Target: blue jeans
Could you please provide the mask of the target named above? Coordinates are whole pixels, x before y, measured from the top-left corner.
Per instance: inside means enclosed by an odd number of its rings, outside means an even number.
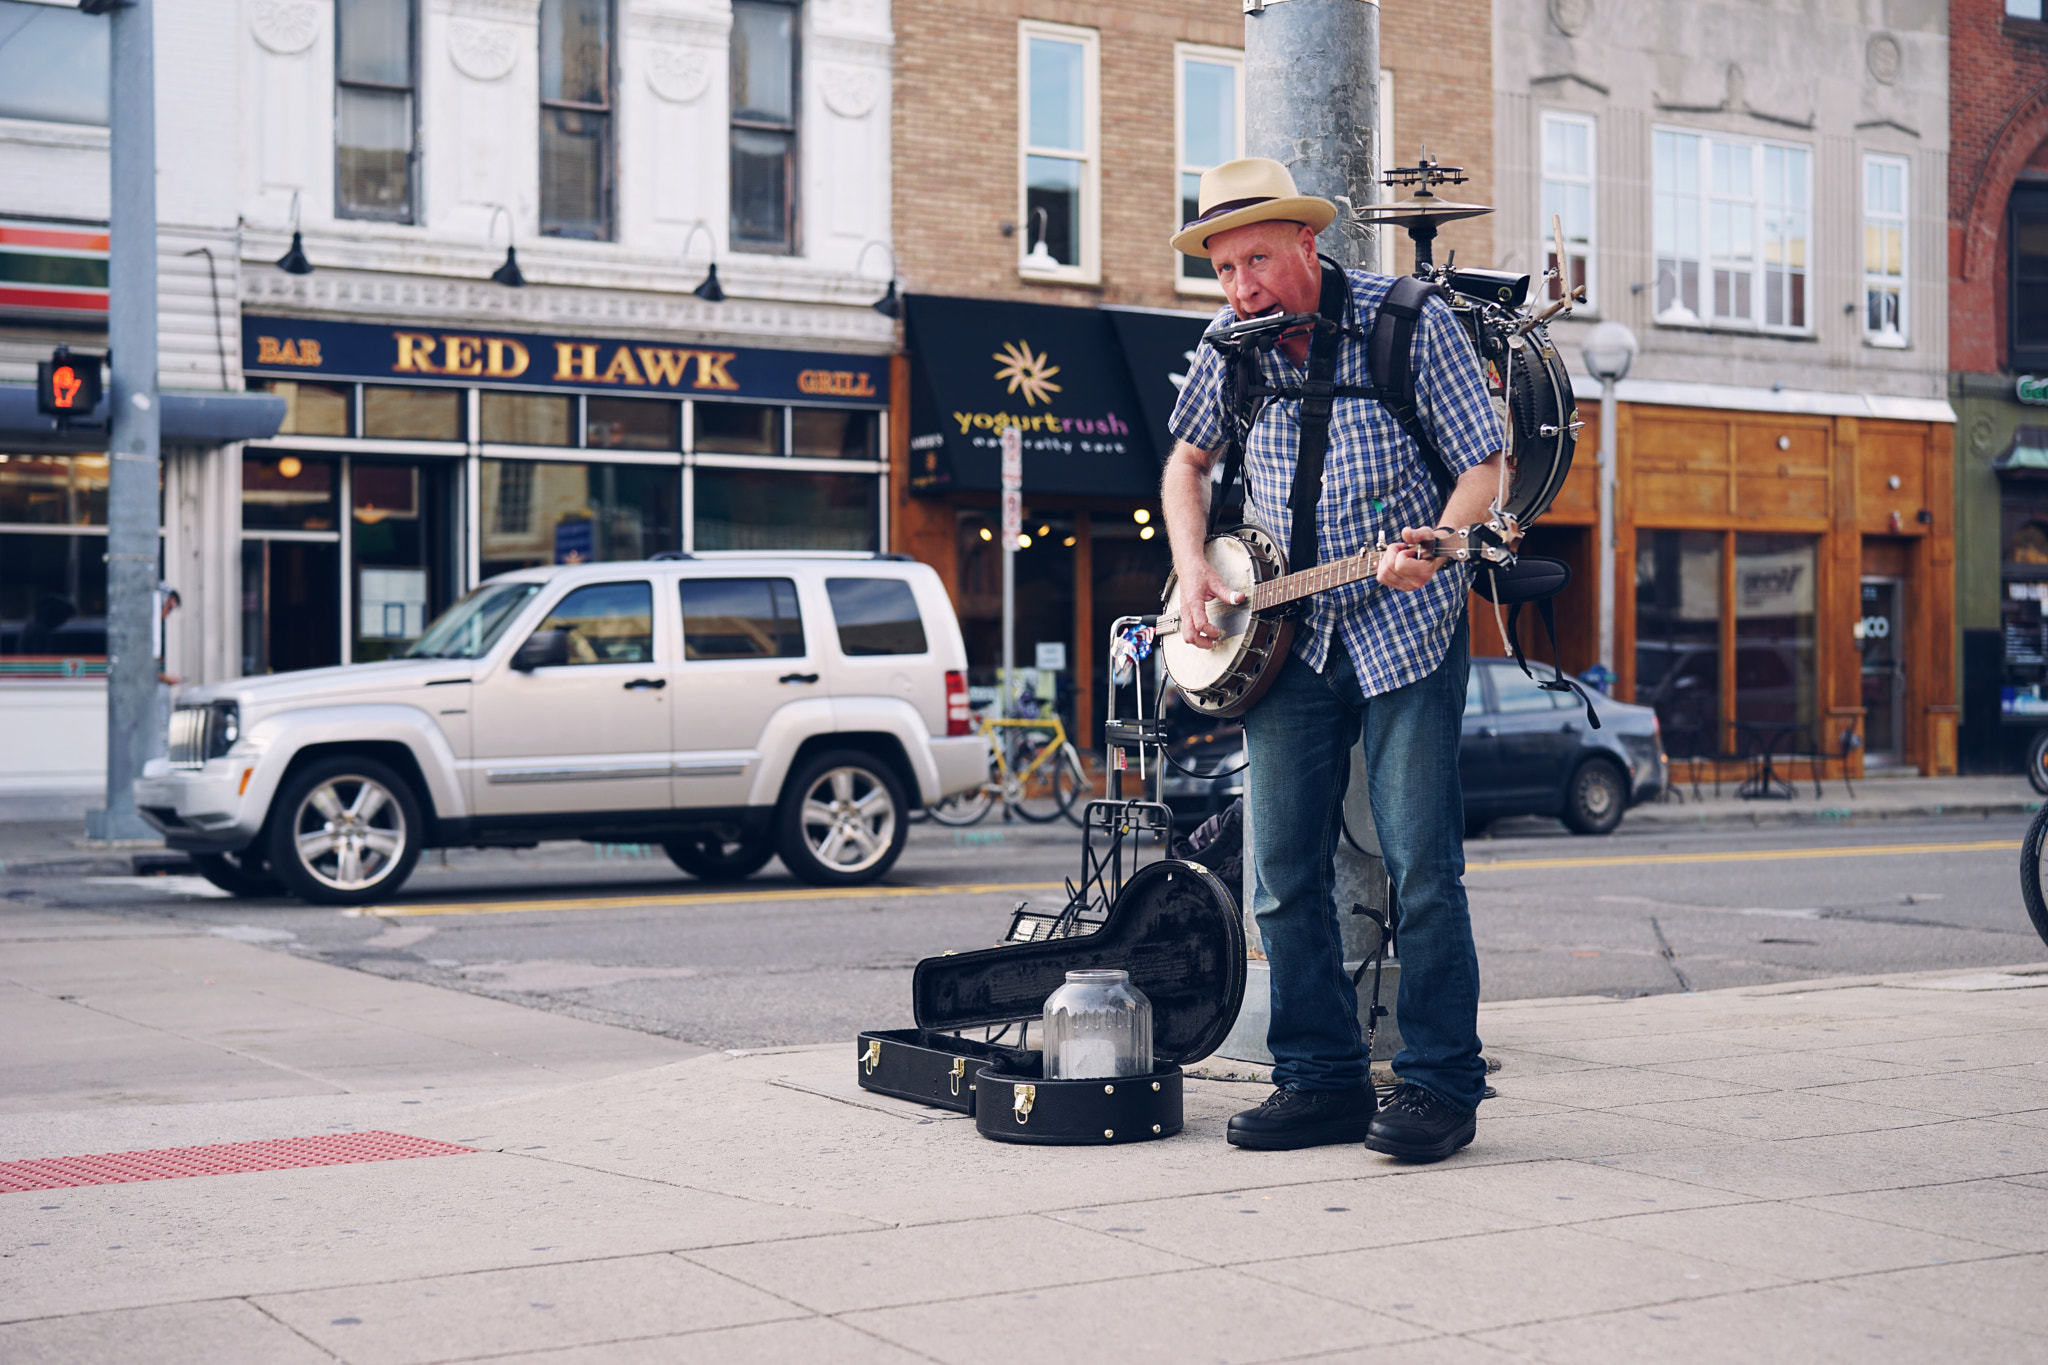
[[[1351,910],[1334,904],[1334,857],[1350,770],[1349,750],[1363,732],[1372,812],[1394,891],[1400,964],[1398,1019],[1404,1046],[1393,1063],[1395,1072],[1463,1110],[1477,1109],[1485,1076],[1477,1033],[1478,969],[1462,875],[1464,818],[1458,760],[1469,664],[1467,629],[1462,621],[1442,663],[1427,679],[1364,699],[1341,640],[1321,675],[1291,656],[1268,693],[1245,718],[1251,764],[1247,772],[1256,880],[1253,906],[1271,971],[1271,1021],[1268,1038],[1277,1084],[1308,1090],[1349,1088],[1364,1082],[1368,1072],[1355,988],[1344,968],[1338,916]]]

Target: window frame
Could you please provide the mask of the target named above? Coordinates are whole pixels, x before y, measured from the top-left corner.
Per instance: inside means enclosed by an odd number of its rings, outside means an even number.
[[[1093,284],[1100,283],[1101,219],[1100,169],[1101,165],[1100,30],[1028,19],[1018,21],[1017,179],[1018,231],[1017,275],[1027,281]],[[1071,148],[1036,148],[1030,141],[1030,48],[1034,38],[1079,45],[1083,48],[1083,151],[1077,155]],[[1029,161],[1034,155],[1076,161],[1081,164],[1080,263],[1048,270],[1028,267],[1025,262],[1032,248],[1033,225],[1029,208]]]
[[[340,6],[348,0],[337,0],[334,11],[333,94],[333,195],[335,218],[414,225],[420,221],[421,33],[421,0],[406,0],[409,28],[410,83],[404,86],[344,79]],[[348,208],[344,198],[341,159],[341,113],[344,90],[357,89],[387,93],[403,93],[408,97],[410,114],[406,201],[404,212],[398,214]]]
[[[2006,336],[2008,348],[2008,368],[2014,371],[2048,368],[2048,341],[2030,347],[2022,344],[2019,332],[2018,292],[2022,282],[2019,270],[2020,257],[2019,220],[2024,209],[2029,217],[2037,215],[2048,222],[2048,185],[2032,181],[2020,181],[2013,186],[2009,198],[2005,225],[2007,240],[2003,302],[2006,313]],[[2036,282],[2048,283],[2048,278]]]
[[[1815,150],[1811,144],[1779,139],[1736,136],[1676,125],[1652,125],[1651,185],[1652,195],[1652,291],[1662,290],[1658,263],[1665,258],[1654,236],[1657,200],[1667,194],[1690,196],[1698,202],[1697,256],[1669,258],[1694,265],[1699,273],[1699,309],[1689,318],[1678,318],[1656,309],[1657,291],[1652,296],[1653,321],[1657,326],[1806,338],[1817,335],[1815,287],[1819,279],[1814,221]],[[1767,148],[1796,153],[1804,158],[1804,197],[1796,209],[1804,217],[1804,262],[1797,271],[1803,278],[1804,319],[1795,325],[1766,322],[1771,269],[1767,261],[1766,223],[1769,212],[1764,168]],[[1749,285],[1749,316],[1723,315],[1716,310],[1715,275],[1743,261],[1739,256],[1716,257],[1713,250],[1712,222],[1715,205],[1741,205],[1747,210],[1750,248],[1746,270],[1740,272]],[[1665,185],[1658,177],[1655,138],[1667,134],[1697,140],[1697,183],[1686,189]],[[1749,156],[1749,190],[1747,194],[1717,193],[1713,187],[1714,150],[1717,146],[1744,150]],[[1738,280],[1731,280],[1731,295]]]
[[[1550,181],[1565,185],[1581,185],[1587,190],[1588,210],[1587,236],[1584,250],[1586,299],[1576,308],[1585,315],[1597,315],[1599,308],[1598,266],[1599,254],[1599,123],[1596,115],[1560,108],[1541,108],[1537,122],[1538,209],[1537,244],[1534,260],[1547,261],[1553,248],[1551,227],[1542,205]],[[1587,171],[1583,176],[1552,172],[1547,163],[1548,129],[1552,123],[1577,125],[1586,131]],[[1568,261],[1576,255],[1568,236],[1566,242],[1567,264],[1560,267],[1559,293],[1569,282]],[[1536,283],[1545,298],[1551,297],[1540,278]]]
[[[1200,173],[1212,168],[1194,166],[1188,158],[1186,144],[1186,77],[1188,63],[1195,62],[1232,67],[1234,75],[1235,160],[1245,154],[1245,115],[1244,52],[1240,49],[1176,42],[1174,46],[1174,134],[1175,164],[1172,221],[1177,229],[1185,220],[1181,181],[1183,176]],[[1219,298],[1225,296],[1219,279],[1186,274],[1191,258],[1176,250],[1171,252],[1174,259],[1174,286],[1177,293]]]
[[[747,0],[751,3],[781,7],[792,12],[790,55],[791,112],[787,124],[738,119],[732,107],[734,93],[728,81],[728,185],[727,236],[731,251],[752,254],[796,256],[802,254],[801,182],[803,131],[803,36],[805,7],[801,0]],[[778,244],[739,236],[731,165],[735,134],[738,130],[787,134],[789,142],[786,171],[785,239]]]
[[[1910,159],[1903,154],[1867,152],[1862,156],[1863,222],[1865,242],[1862,274],[1864,298],[1861,329],[1864,344],[1884,348],[1905,348],[1910,344],[1911,224],[1911,198],[1912,180]],[[1895,222],[1900,235],[1900,270],[1896,276],[1870,271],[1868,235],[1873,225]],[[1872,215],[1869,186],[1873,169],[1880,167],[1895,168],[1900,176],[1900,207],[1897,215]],[[1870,328],[1869,299],[1872,286],[1897,288],[1897,328],[1890,332]]]
[[[601,104],[548,98],[537,91],[536,150],[536,215],[538,235],[563,240],[617,241],[618,234],[617,189],[618,142],[618,114],[620,102],[620,22],[622,6],[619,0],[601,0],[608,8],[605,99]],[[602,115],[606,125],[600,172],[600,213],[603,221],[595,235],[589,238],[551,226],[548,219],[543,124],[551,110],[566,110]],[[547,0],[541,0],[535,9],[537,74],[546,67],[540,44],[544,43],[546,28],[540,17]]]

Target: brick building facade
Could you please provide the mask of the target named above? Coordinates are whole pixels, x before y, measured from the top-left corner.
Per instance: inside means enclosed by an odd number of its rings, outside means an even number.
[[[1952,402],[1956,408],[1957,614],[1962,658],[1965,762],[1980,770],[2008,769],[2023,761],[2048,722],[2048,630],[2043,623],[2043,601],[2048,592],[2048,441],[2048,384],[2028,384],[2030,376],[2048,376],[2048,285],[2028,283],[2048,271],[2048,26],[2039,0],[1957,0],[1949,6],[1953,145],[1949,169],[1949,314]]]
[[[1180,368],[1222,296],[1212,279],[1191,278],[1167,240],[1187,214],[1181,199],[1199,168],[1244,153],[1241,56],[1247,20],[1235,0],[895,0],[894,213],[897,272],[911,301],[905,356],[898,359],[897,392],[917,391],[932,351],[962,349],[976,363],[989,344],[951,345],[920,313],[921,298],[987,301],[984,315],[1062,367],[1059,384],[1096,365],[1078,332],[1062,351],[1021,336],[1051,304],[1122,342],[1129,369],[1128,392],[1151,424],[1132,435],[1129,468],[1107,461],[1059,487],[1033,441],[1026,441],[1025,499],[1031,547],[1018,553],[1018,661],[1030,666],[1040,645],[1062,645],[1069,665],[1037,685],[1089,734],[1095,664],[1116,613],[1154,610],[1169,558],[1156,521],[1156,481],[1172,394],[1160,381]],[[1421,147],[1473,177],[1456,196],[1484,201],[1492,186],[1491,11],[1485,0],[1381,9],[1382,164],[1413,163]],[[998,493],[968,476],[942,489],[924,472],[938,434],[919,435],[914,403],[897,405],[892,484],[892,547],[935,565],[954,592],[979,684],[989,685],[1000,649]],[[1067,249],[1033,177],[1062,173],[1066,156],[1078,157],[1084,240]],[[1080,120],[1070,150],[1046,111],[1047,85],[1069,53],[1079,77]],[[1446,229],[1437,250],[1489,265],[1494,255],[1490,220],[1481,217]],[[1239,102],[1234,118],[1205,118],[1220,93]],[[1413,267],[1406,242],[1381,267]],[[966,419],[934,396],[936,422]]]

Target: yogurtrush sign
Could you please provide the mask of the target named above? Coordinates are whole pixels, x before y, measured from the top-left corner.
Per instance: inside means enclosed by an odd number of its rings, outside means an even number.
[[[702,345],[663,340],[575,337],[328,322],[246,316],[243,321],[243,369],[252,374],[383,381],[389,383],[471,381],[489,386],[816,402],[883,408],[888,402],[888,357]]]
[[[1160,470],[1155,448],[1110,322],[1098,309],[913,295],[907,299],[908,342],[914,359],[910,484],[915,493],[998,490],[1002,431],[1013,426],[1022,432],[1027,494],[1090,494],[1147,498],[1155,494]]]

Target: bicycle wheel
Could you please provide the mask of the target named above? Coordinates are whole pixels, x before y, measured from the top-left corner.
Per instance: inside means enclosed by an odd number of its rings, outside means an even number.
[[[2048,872],[2043,865],[2044,843],[2048,843],[2048,806],[2044,806],[2033,818],[2024,836],[2021,857],[2021,890],[2028,915],[2038,935],[2048,942],[2048,887],[2044,887],[2043,878]]]
[[[1094,795],[1094,790],[1076,748],[1070,743],[1063,746],[1055,778],[1060,812],[1076,827],[1085,826],[1085,807]]]
[[[1005,794],[1011,808],[1022,818],[1035,823],[1046,823],[1060,818],[1064,810],[1060,795],[1061,755],[1056,751],[1048,751],[1049,735],[1027,731],[1014,741],[1009,758],[1011,778]]]

